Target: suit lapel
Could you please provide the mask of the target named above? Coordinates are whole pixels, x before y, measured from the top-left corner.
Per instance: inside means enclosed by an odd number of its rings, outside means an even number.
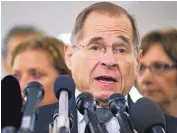
[[[134,103],[131,98],[129,94],[128,95],[128,100],[129,112],[127,113],[130,113],[130,110]]]

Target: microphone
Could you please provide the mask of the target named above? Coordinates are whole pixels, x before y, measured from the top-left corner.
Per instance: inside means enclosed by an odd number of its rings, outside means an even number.
[[[19,132],[20,133],[34,132],[35,121],[36,121],[38,111],[37,110],[36,111],[37,107],[44,97],[44,91],[43,87],[39,82],[33,81],[29,83],[25,88],[24,92],[24,96],[27,97],[27,101],[24,107],[24,112],[23,114],[21,126]]]
[[[76,100],[77,109],[81,112],[80,113],[84,115],[84,119],[85,119],[87,125],[88,125],[91,132],[92,133],[103,133],[103,131],[99,122],[98,123],[98,119],[95,113],[96,107],[96,102],[92,95],[90,93],[84,92],[80,94],[79,94]]]
[[[70,132],[73,127],[74,121],[74,119],[72,113],[69,113],[69,118],[70,122],[69,120],[70,124],[69,122],[70,128]],[[54,122],[56,118],[57,119],[59,115],[57,114],[59,114],[58,110],[59,112],[58,108],[54,113],[53,118]]]
[[[68,110],[69,105],[69,101],[74,93],[75,87],[75,85],[73,79],[68,75],[61,75],[55,80],[54,87],[54,92],[57,98],[58,100],[59,98],[59,108],[58,117],[54,117],[55,119],[53,125],[53,132],[56,133],[69,133],[69,127],[70,127],[68,115],[69,115]]]
[[[132,122],[133,122],[138,133],[165,133],[165,127],[166,127],[165,123],[165,119],[164,114],[160,107],[160,106],[150,99],[145,97],[141,98],[132,106],[131,111],[131,116]]]
[[[116,94],[113,94],[110,96],[108,101],[109,107],[112,112],[117,118],[120,125],[120,133],[134,133],[133,128],[131,122],[129,118],[129,116],[127,112],[128,112],[128,104],[123,95],[118,93],[114,93]]]
[[[16,132],[16,131],[20,126],[22,113],[21,112],[22,104],[22,100],[20,87],[19,83],[16,78],[10,75],[9,75],[5,77],[1,80],[1,128],[2,133],[12,133]]]

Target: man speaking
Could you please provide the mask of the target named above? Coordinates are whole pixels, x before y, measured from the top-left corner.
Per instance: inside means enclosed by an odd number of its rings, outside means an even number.
[[[139,42],[138,38],[138,31],[136,27],[135,20],[126,10],[119,6],[108,2],[100,2],[92,5],[86,8],[77,16],[73,30],[71,35],[72,47],[66,46],[65,49],[65,57],[66,63],[68,67],[72,73],[72,77],[76,85],[76,90],[75,94],[76,98],[81,92],[87,92],[91,94],[96,100],[97,104],[100,108],[108,108],[108,99],[111,95],[115,93],[119,93],[125,96],[127,101],[131,100],[128,94],[134,83],[139,67],[139,60],[141,57],[141,51],[138,51],[138,46]],[[106,121],[105,126],[109,133],[115,133],[119,132],[120,127],[118,122],[115,117],[111,117]],[[86,123],[83,119],[83,116],[78,112],[77,120],[78,129],[78,133],[85,133]],[[105,117],[109,115],[109,111],[102,116]],[[132,104],[129,102],[129,107]]]

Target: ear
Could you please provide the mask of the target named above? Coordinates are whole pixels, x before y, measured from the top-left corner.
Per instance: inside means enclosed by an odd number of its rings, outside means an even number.
[[[72,66],[72,63],[71,58],[73,54],[73,51],[72,46],[66,45],[64,46],[65,60],[66,64],[69,69],[71,70]]]
[[[139,70],[141,61],[142,55],[143,50],[141,49],[139,50],[138,50],[136,59],[137,63],[136,69],[138,73]]]

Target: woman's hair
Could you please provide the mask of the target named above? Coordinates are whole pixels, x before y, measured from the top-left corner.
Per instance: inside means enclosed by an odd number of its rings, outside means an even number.
[[[17,55],[27,50],[42,50],[46,52],[50,56],[52,60],[53,66],[60,74],[70,74],[70,72],[65,63],[64,56],[64,46],[65,44],[61,41],[53,37],[44,35],[36,35],[38,36],[33,36],[28,38],[23,41],[13,50],[12,54],[11,67],[13,66],[14,62],[15,59]]]
[[[141,48],[143,51],[143,55],[147,52],[150,46],[154,44],[152,43],[159,43],[161,45],[168,56],[169,58],[177,64],[177,29],[175,28],[164,28],[166,29],[155,30],[149,33],[142,38],[141,47]]]

